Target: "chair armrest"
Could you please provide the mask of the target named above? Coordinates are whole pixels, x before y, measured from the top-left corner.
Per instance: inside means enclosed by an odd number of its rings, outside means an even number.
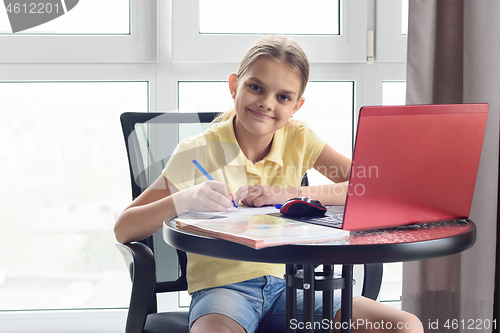
[[[151,300],[155,295],[154,291],[156,281],[154,256],[150,248],[144,244],[139,242],[133,242],[124,244],[115,244],[122,254],[129,269],[132,282],[132,288],[130,302],[125,331],[127,333],[142,333],[147,316],[149,312],[149,307]]]
[[[376,300],[380,291],[382,281],[383,271],[383,263],[378,263],[376,264],[364,264],[364,274],[363,283],[362,296],[375,300]]]

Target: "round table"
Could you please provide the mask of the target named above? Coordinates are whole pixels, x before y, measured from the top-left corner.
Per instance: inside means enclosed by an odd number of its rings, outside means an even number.
[[[336,280],[330,272],[330,267],[335,264],[343,264],[343,275],[340,281],[342,288],[342,305],[341,320],[342,324],[350,322],[352,317],[352,265],[357,264],[382,263],[421,260],[449,255],[463,251],[473,246],[476,238],[476,228],[474,223],[467,219],[411,225],[387,229],[356,232],[351,232],[350,237],[330,242],[290,244],[257,249],[229,241],[197,235],[180,230],[175,227],[175,218],[165,220],[163,230],[163,238],[169,245],[183,251],[226,259],[257,262],[282,263],[287,265],[287,322],[296,316],[296,305],[294,308],[294,297],[296,302],[297,279],[300,278],[300,285],[305,286],[304,291],[304,322],[314,320],[314,286],[321,283],[315,277],[314,266],[323,264],[328,271],[320,276],[320,280]],[[331,311],[324,311],[324,319],[332,320]],[[296,264],[303,265],[303,270],[297,275]],[[333,295],[333,290],[324,290],[324,297],[329,295]],[[342,326],[342,332],[351,332],[350,327]],[[330,282],[329,286],[338,286],[338,282]],[[287,327],[288,331],[295,331]]]

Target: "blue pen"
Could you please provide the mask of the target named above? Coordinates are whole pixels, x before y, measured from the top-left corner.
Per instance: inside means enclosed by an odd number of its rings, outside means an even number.
[[[197,159],[193,159],[192,161],[201,172],[210,180],[215,180],[210,175],[196,160]],[[233,199],[232,202],[235,208],[239,208],[238,207],[234,201]]]

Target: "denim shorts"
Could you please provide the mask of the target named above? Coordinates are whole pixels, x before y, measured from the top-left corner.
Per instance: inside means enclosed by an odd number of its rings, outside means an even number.
[[[271,276],[265,276],[254,279],[219,287],[200,290],[191,294],[191,302],[189,314],[189,328],[200,317],[207,314],[222,314],[236,321],[249,333],[258,332],[285,332],[286,324],[285,280]],[[316,322],[322,322],[322,293],[318,290],[315,294],[315,304]],[[298,310],[297,323],[303,322],[303,302],[302,291],[299,289],[297,298]],[[340,291],[336,289],[334,299],[334,315],[340,308]]]

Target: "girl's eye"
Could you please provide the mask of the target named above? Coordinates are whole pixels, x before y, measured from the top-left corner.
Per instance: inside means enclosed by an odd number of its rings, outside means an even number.
[[[255,91],[260,91],[261,89],[258,85],[252,84],[248,87],[251,87],[249,88]]]

